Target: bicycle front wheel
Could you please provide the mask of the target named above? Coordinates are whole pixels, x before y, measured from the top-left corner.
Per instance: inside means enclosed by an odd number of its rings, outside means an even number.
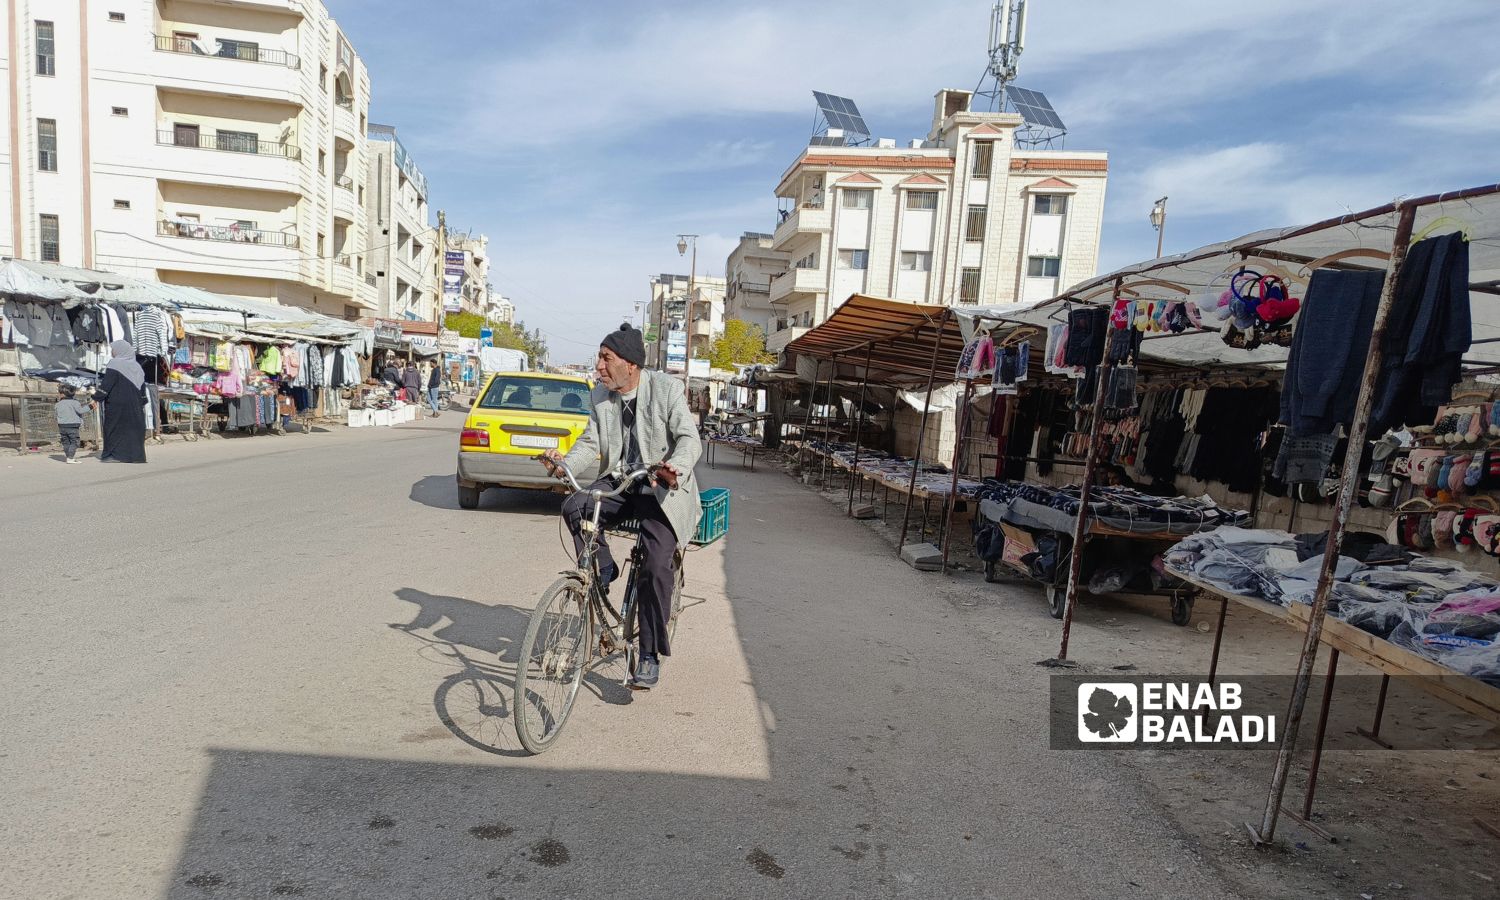
[[[585,586],[578,579],[563,577],[549,588],[533,612],[518,658],[512,708],[518,739],[527,752],[538,754],[548,749],[560,734],[575,701],[590,654],[589,639],[588,598]]]

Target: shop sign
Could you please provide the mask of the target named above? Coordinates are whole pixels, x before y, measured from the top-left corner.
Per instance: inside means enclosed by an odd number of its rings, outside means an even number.
[[[443,286],[444,310],[450,312],[459,312],[462,307],[461,300],[462,290],[465,274],[464,268],[465,256],[464,251],[445,251],[444,263]]]
[[[374,326],[374,335],[376,340],[384,343],[399,344],[402,339],[402,330],[400,324],[393,324],[379,323]]]
[[[438,338],[438,345],[441,350],[446,353],[455,353],[459,351],[459,346],[460,336],[458,331],[447,329],[443,329]]]
[[[686,332],[682,330],[670,330],[667,337],[666,371],[670,373],[681,373],[685,370],[687,361]]]

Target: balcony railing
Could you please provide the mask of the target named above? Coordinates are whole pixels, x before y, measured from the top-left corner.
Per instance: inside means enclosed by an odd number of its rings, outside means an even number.
[[[340,107],[351,111],[353,107],[353,97],[338,96],[335,99],[336,104]]]
[[[226,40],[202,42],[196,39],[164,35],[155,35],[155,46],[158,51],[225,59],[233,59],[285,66],[292,69],[300,69],[300,61],[297,55],[280,50],[264,49],[252,42]]]
[[[364,278],[366,284],[373,287],[377,285],[377,277],[372,273],[365,273]]]
[[[352,177],[345,175],[338,175],[335,180],[336,186],[347,191],[353,191],[354,185]]]
[[[300,159],[300,148],[292,144],[261,141],[250,135],[238,133],[201,134],[194,132],[158,130],[157,143],[161,145],[275,156],[296,160]]]
[[[351,256],[348,254],[338,254],[334,260],[335,264],[341,267],[348,268],[352,268]]]
[[[266,231],[234,225],[208,225],[196,222],[163,219],[158,221],[158,235],[203,240],[258,244],[277,247],[297,248],[299,244],[296,233]]]

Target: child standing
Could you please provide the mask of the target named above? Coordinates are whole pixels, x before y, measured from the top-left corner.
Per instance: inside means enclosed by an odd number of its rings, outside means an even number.
[[[65,464],[80,464],[81,460],[76,459],[75,455],[80,445],[80,433],[81,427],[94,404],[91,399],[86,403],[76,399],[74,389],[67,385],[59,385],[60,398],[55,405],[55,413],[65,457]]]

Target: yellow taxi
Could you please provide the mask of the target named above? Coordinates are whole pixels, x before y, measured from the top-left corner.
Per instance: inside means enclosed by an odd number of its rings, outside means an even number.
[[[457,467],[458,502],[463,509],[476,509],[483,490],[497,487],[548,490],[560,490],[559,484],[534,457],[551,448],[566,453],[586,429],[591,411],[591,383],[583,377],[535,372],[501,372],[490,375],[482,385],[461,433]],[[597,463],[584,472],[574,473],[584,485],[597,476]]]

